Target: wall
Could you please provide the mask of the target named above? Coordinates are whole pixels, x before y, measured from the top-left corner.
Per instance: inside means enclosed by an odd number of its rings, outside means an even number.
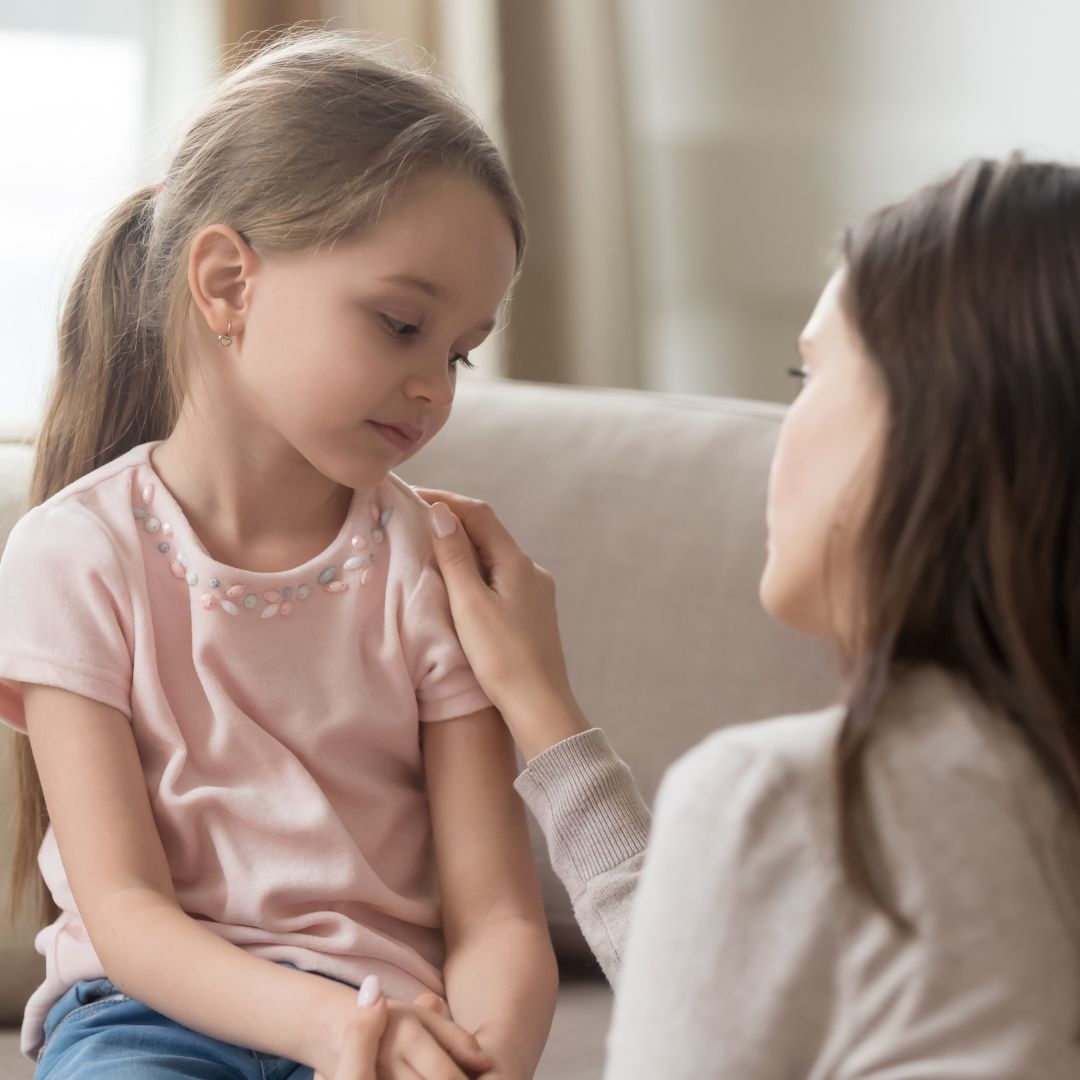
[[[1080,5],[1063,0],[903,0],[816,0],[812,3],[741,0],[626,0],[620,7],[636,182],[643,381],[647,388],[784,399],[792,393],[783,373],[794,359],[793,343],[831,267],[835,240],[845,223],[949,171],[970,155],[1001,155],[1018,146],[1039,154],[1076,159],[1080,153],[1080,68],[1074,53],[1080,34]]]

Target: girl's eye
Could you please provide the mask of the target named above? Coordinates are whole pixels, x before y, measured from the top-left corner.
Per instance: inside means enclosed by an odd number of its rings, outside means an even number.
[[[390,332],[397,338],[413,338],[420,332],[420,325],[410,324],[401,320],[396,319],[391,316],[384,314],[380,316]],[[457,353],[450,357],[449,364],[452,369],[462,366],[469,368],[476,366],[471,362],[466,354]]]
[[[805,367],[799,367],[797,368],[791,368],[787,369],[787,374],[805,384],[805,382],[809,379],[810,373]]]
[[[418,325],[407,323],[387,315],[381,316],[388,329],[396,336],[401,337],[411,337],[418,333],[420,329]]]

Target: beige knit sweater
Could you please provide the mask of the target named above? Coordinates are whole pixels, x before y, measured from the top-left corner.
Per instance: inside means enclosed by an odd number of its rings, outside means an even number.
[[[1009,730],[941,672],[924,671],[894,690],[881,716],[883,733],[868,762],[868,784],[898,902],[917,928],[909,938],[853,896],[840,872],[830,775],[830,754],[843,713],[840,709],[726,729],[709,738],[670,769],[658,796],[656,820],[647,856],[648,814],[627,771],[598,729],[568,740],[532,761],[517,785],[545,830],[554,867],[566,884],[582,928],[617,992],[606,1077],[621,1080],[825,1080],[1078,1080],[1080,1071],[1080,919],[1066,882],[1066,867],[1080,868],[1076,840],[1039,770]]]

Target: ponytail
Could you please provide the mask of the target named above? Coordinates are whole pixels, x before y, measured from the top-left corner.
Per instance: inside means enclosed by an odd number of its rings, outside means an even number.
[[[145,187],[115,208],[88,250],[68,293],[59,328],[58,366],[38,439],[30,486],[29,506],[36,506],[76,480],[144,442],[166,438],[173,425],[177,406],[169,379],[162,335],[147,317],[145,279],[147,244],[154,208],[155,188]],[[49,822],[45,802],[28,739],[17,739],[13,754],[17,795],[14,827],[15,843],[10,890],[10,913],[14,917],[36,878],[38,886],[37,907],[46,920],[57,913],[43,881],[37,876],[36,857]]]
[[[153,211],[154,187],[145,188],[128,198],[113,211],[85,257],[68,294],[60,325],[57,372],[38,439],[30,492],[30,506],[37,505],[76,480],[145,441],[167,437],[174,418],[175,407],[169,387],[161,333],[151,330],[144,301],[147,245]]]

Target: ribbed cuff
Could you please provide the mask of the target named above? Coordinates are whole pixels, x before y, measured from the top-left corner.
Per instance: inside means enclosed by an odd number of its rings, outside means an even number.
[[[613,751],[603,730],[595,728],[564,740],[531,760],[514,784],[544,832],[553,869],[563,881],[571,897],[576,898],[590,880],[618,866],[642,852],[647,843],[651,821],[649,810],[641,797],[628,767]]]

